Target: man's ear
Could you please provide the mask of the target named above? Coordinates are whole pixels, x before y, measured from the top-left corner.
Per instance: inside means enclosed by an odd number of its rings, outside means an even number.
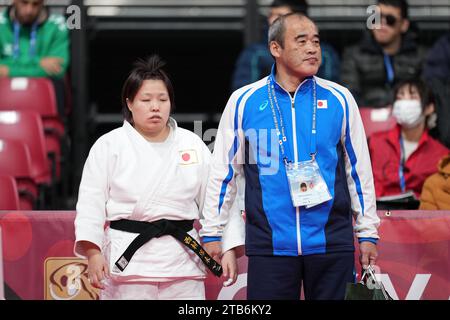
[[[401,31],[402,33],[406,33],[408,30],[410,26],[410,21],[407,19],[403,19],[401,26]]]
[[[269,45],[270,53],[271,51],[272,56],[276,57],[280,57],[281,55],[281,49],[282,49],[280,45],[275,41],[271,41]]]

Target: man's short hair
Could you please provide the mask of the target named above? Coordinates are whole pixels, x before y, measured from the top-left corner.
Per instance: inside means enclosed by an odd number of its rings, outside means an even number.
[[[409,7],[407,1],[408,0],[378,0],[377,4],[383,4],[383,5],[395,7],[400,9],[402,18],[405,19],[409,19],[409,13],[408,11]]]
[[[274,8],[286,6],[290,8],[292,12],[298,12],[307,15],[308,8],[308,4],[306,0],[274,0],[270,6],[272,8]]]
[[[293,16],[297,16],[301,18],[305,18],[309,19],[305,14],[298,12],[293,12],[279,17],[270,25],[268,33],[268,44],[269,44],[273,41],[277,42],[283,49],[284,47],[284,36],[286,28],[285,27],[285,21],[288,17]]]

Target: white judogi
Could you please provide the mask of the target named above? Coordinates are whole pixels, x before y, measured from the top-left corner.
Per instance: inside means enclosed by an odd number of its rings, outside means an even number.
[[[148,281],[152,282],[169,281],[178,278],[201,279],[205,277],[205,267],[197,256],[174,238],[168,235],[152,239],[137,251],[123,273],[113,267],[115,262],[137,235],[107,228],[104,232],[105,221],[127,219],[152,222],[160,219],[179,220],[199,219],[203,204],[211,155],[209,150],[200,138],[190,131],[177,127],[175,120],[171,118],[169,123],[171,128],[169,136],[164,143],[151,143],[142,136],[125,120],[123,126],[108,133],[99,138],[91,149],[85,164],[80,185],[75,224],[76,241],[74,251],[77,256],[86,257],[78,243],[83,240],[97,244],[109,262],[111,275],[115,282],[136,281]],[[223,252],[237,246],[244,245],[244,224],[237,207],[224,237]],[[198,233],[193,229],[188,233],[199,241]]]
[[[100,300],[171,300],[175,299],[180,300],[205,300],[205,287],[203,279],[190,279],[178,278],[178,280],[159,282],[139,282],[135,281],[131,282],[115,282],[109,279],[105,284],[105,289],[100,292]]]

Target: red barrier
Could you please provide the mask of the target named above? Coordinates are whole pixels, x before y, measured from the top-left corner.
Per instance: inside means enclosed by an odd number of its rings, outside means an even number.
[[[74,229],[73,222],[75,213],[71,211],[63,212],[25,211],[0,211],[0,225],[3,236],[3,264],[6,299],[94,299],[98,297],[98,292],[92,289],[87,281],[85,261],[73,257]],[[450,293],[450,211],[393,211],[389,217],[380,211],[381,224],[379,231],[382,239],[378,245],[379,257],[376,268],[378,277],[382,280],[387,290],[394,299],[449,300]],[[246,299],[246,280],[247,258],[243,257],[238,260],[240,272],[237,283],[230,287],[224,288],[219,280],[210,275],[206,282],[206,299]],[[355,252],[356,259],[360,253]]]

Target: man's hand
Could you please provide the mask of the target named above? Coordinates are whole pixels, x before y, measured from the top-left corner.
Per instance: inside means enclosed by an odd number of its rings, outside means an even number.
[[[360,243],[360,262],[363,269],[367,269],[367,268],[370,264],[372,267],[375,263],[378,255],[377,250],[377,248],[375,244],[368,241],[364,241]]]
[[[235,283],[237,279],[238,271],[237,262],[234,249],[233,249],[226,251],[223,255],[221,262],[223,269],[223,276],[225,279],[224,286],[229,286]]]
[[[221,242],[219,241],[211,241],[213,242],[204,243],[203,247],[206,251],[216,262],[220,263],[221,259]]]
[[[4,65],[0,65],[0,78],[4,77],[8,77],[9,75],[9,69],[8,67]]]
[[[50,75],[55,75],[61,72],[62,68],[63,59],[62,58],[52,57],[45,57],[47,58],[42,58],[40,61],[40,65],[45,71],[47,73]]]

